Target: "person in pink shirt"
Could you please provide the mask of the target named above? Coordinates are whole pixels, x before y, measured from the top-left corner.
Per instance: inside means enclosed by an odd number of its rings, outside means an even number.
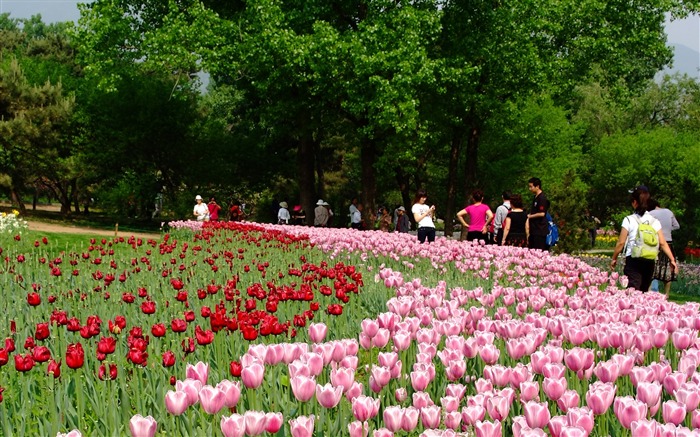
[[[487,241],[487,233],[488,227],[494,216],[488,205],[483,203],[483,191],[476,189],[472,194],[473,203],[457,213],[457,217],[461,224],[468,229],[467,236],[467,241],[480,240]]]

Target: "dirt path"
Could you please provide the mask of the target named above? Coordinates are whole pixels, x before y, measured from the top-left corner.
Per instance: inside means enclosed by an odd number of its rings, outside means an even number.
[[[156,233],[144,233],[136,232],[120,231],[117,233],[113,230],[108,230],[85,227],[81,227],[48,223],[36,221],[28,221],[29,230],[41,232],[62,233],[81,234],[88,235],[107,236],[112,237],[117,236],[128,237],[133,235],[138,238],[160,239],[161,235]]]

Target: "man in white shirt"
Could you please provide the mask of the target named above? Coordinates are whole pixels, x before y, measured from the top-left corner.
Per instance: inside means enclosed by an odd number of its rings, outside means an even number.
[[[506,217],[511,209],[510,200],[511,193],[508,191],[503,191],[502,196],[503,204],[497,207],[494,219],[494,226],[495,240],[497,245],[502,245],[503,226]]]

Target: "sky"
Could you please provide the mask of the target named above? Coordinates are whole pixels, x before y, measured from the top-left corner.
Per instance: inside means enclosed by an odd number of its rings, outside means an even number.
[[[0,13],[10,13],[13,18],[28,18],[36,14],[40,14],[45,22],[52,22],[78,20],[79,14],[77,7],[77,3],[89,3],[90,0],[0,0]],[[700,53],[700,17],[695,15],[686,19],[666,22],[666,29],[669,45],[682,45],[688,47],[694,52]],[[683,59],[684,63],[700,68],[700,55],[690,54],[688,59]],[[689,51],[682,51],[687,55]]]

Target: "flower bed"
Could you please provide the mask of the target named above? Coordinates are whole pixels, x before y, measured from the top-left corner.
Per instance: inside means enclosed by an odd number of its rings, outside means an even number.
[[[688,435],[700,425],[697,331],[700,327],[697,304],[676,305],[657,295],[619,288],[626,279],[592,267],[575,258],[515,248],[475,245],[440,238],[432,245],[419,245],[411,235],[241,223],[205,224],[203,230],[190,223],[159,242],[125,239],[94,241],[84,250],[46,258],[49,240],[36,245],[21,241],[5,248],[6,262],[0,277],[8,314],[8,325],[0,327],[6,346],[0,350],[0,385],[4,399],[0,403],[0,426],[6,435],[52,435],[74,429],[86,435],[326,435],[545,435],[657,435]]]

